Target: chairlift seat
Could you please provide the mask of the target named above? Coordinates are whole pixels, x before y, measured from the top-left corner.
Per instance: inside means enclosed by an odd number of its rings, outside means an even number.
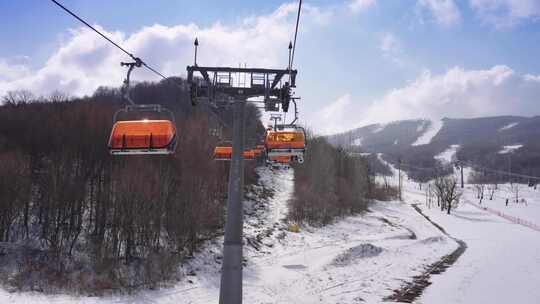
[[[287,156],[277,156],[273,157],[269,157],[269,159],[272,163],[273,162],[281,164],[289,164],[291,160],[291,157]]]
[[[304,132],[300,130],[296,131],[268,131],[267,134],[265,144],[268,156],[271,157],[289,157],[291,156],[299,158],[303,157],[305,150],[305,139]]]
[[[283,157],[283,161],[286,157],[290,160],[294,160],[300,163],[304,163],[304,154],[306,149],[305,138],[305,133],[302,127],[298,127],[294,126],[280,126],[282,129],[274,130],[269,130],[267,131],[265,140],[266,152],[269,159],[276,157]],[[284,130],[286,127],[293,129]]]
[[[114,124],[108,143],[110,153],[113,155],[133,155],[156,154],[170,154],[174,153],[176,142],[176,129],[172,121],[168,120],[133,120],[129,121],[118,121]]]
[[[230,161],[232,157],[232,147],[228,146],[217,146],[219,147],[215,147],[213,156],[214,160],[223,160]]]
[[[254,160],[256,157],[255,151],[253,150],[246,150],[248,151],[244,151],[243,156],[245,160]]]
[[[252,150],[255,156],[256,157],[260,157],[263,153],[264,150],[259,148],[256,148]]]
[[[294,149],[305,150],[305,137],[303,131],[268,131],[267,133],[265,145],[268,150],[279,149]]]
[[[213,156],[214,160],[221,161],[230,161],[232,158],[232,147],[228,146],[217,146],[219,147],[215,147]],[[255,159],[255,152],[252,150],[245,150],[243,154],[244,160],[251,160]]]

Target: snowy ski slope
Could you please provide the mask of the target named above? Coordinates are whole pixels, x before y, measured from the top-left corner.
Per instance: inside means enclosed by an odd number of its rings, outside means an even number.
[[[369,303],[378,303],[412,277],[421,273],[425,266],[434,262],[456,248],[456,243],[445,236],[416,212],[409,205],[399,202],[375,203],[368,214],[346,218],[332,225],[322,228],[304,227],[299,234],[286,231],[287,202],[291,197],[293,189],[293,171],[273,171],[263,167],[260,171],[263,186],[274,191],[274,196],[262,202],[250,201],[258,195],[250,193],[245,205],[246,266],[244,270],[244,303],[356,303],[363,300]],[[217,303],[219,286],[220,253],[222,238],[210,242],[183,268],[186,278],[171,288],[151,291],[142,291],[135,295],[96,297],[75,297],[63,295],[44,295],[36,293],[10,293],[0,290],[0,303],[139,303]],[[262,191],[262,187],[253,191]],[[257,236],[263,236],[259,242]]]

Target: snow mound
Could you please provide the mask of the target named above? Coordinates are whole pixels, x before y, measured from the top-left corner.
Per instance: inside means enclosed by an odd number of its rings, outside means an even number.
[[[510,129],[518,125],[520,123],[518,122],[514,122],[509,124],[508,124],[498,129],[500,130],[498,130],[499,132],[504,131]]]
[[[448,149],[439,154],[433,157],[438,160],[439,160],[444,163],[451,163],[455,158],[456,153],[457,151],[460,147],[460,145],[451,145]]]
[[[417,133],[425,132],[424,131],[425,129],[428,125],[428,121],[426,120],[422,120],[422,121],[417,127]]]
[[[357,259],[364,258],[373,257],[379,255],[383,250],[382,248],[375,246],[369,243],[365,243],[348,249],[345,252],[340,254],[333,260],[331,264],[335,266],[346,266],[348,265]]]
[[[511,145],[503,146],[503,149],[498,152],[500,154],[506,154],[511,153],[518,149],[522,148],[524,146],[521,144],[517,144],[515,145]]]
[[[431,143],[432,139],[437,135],[444,125],[442,120],[437,120],[435,121],[431,121],[431,122],[430,126],[426,129],[423,125],[421,130],[425,132],[419,137],[417,139],[413,144],[412,142],[412,146],[425,145]]]
[[[352,142],[353,147],[354,146],[361,146],[362,144],[363,139],[364,138],[360,137],[356,139]]]
[[[444,242],[445,240],[446,239],[442,236],[436,236],[434,237],[429,237],[424,239],[420,241],[423,244],[431,244],[440,242]]]
[[[382,131],[386,128],[386,124],[377,124],[375,130],[374,128],[372,132],[373,134],[378,133]]]

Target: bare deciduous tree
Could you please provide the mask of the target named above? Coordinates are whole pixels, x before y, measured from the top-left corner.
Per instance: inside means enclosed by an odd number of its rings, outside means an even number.
[[[462,194],[458,185],[458,179],[454,176],[438,176],[435,180],[434,184],[435,192],[440,201],[441,212],[446,209],[447,214],[450,214],[451,209],[456,207],[459,203],[460,198]]]

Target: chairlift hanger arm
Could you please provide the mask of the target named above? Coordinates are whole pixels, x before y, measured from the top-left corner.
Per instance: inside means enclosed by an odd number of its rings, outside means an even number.
[[[137,57],[134,57],[135,62],[121,62],[120,65],[122,66],[126,66],[129,68],[128,69],[125,81],[124,79],[124,84],[122,88],[122,94],[125,99],[132,105],[135,105],[134,101],[133,101],[129,95],[130,85],[130,77],[132,72],[135,67],[141,67],[143,63],[141,59]]]
[[[294,107],[294,112],[295,116],[293,121],[289,124],[292,126],[296,125],[295,124],[298,119],[298,114],[299,114],[297,106],[296,99],[300,99],[298,98],[291,98],[292,103],[293,101]]]

